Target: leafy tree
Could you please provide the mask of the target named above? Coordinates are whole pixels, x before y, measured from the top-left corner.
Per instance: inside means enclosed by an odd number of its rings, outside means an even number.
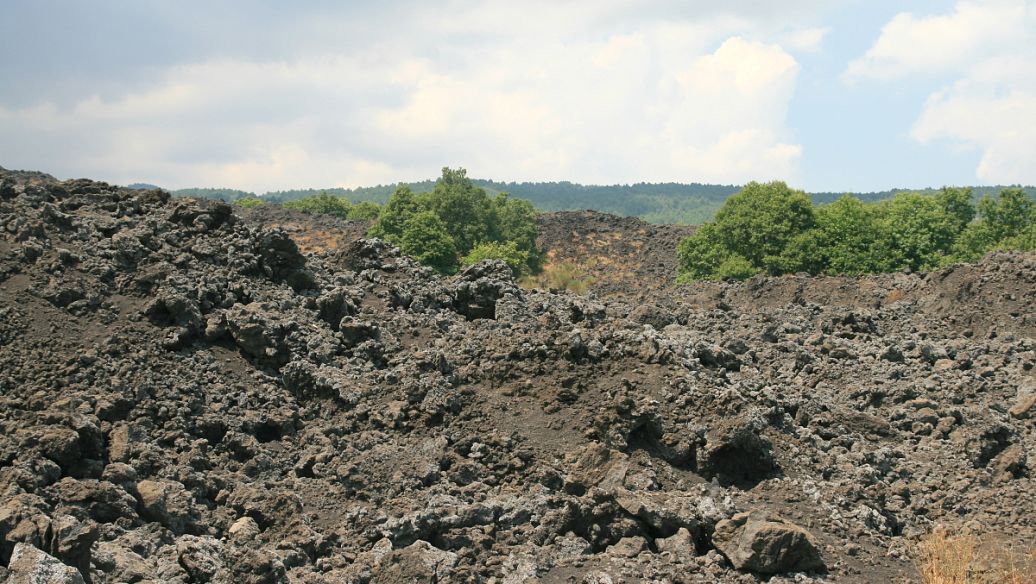
[[[467,178],[465,169],[442,168],[442,177],[437,181],[433,190],[425,200],[428,209],[436,213],[446,226],[447,230],[453,237],[459,250],[464,254],[477,244],[491,239],[492,219],[493,210],[490,199],[483,189],[475,187],[471,180]]]
[[[451,240],[454,253],[466,258],[480,245],[513,243],[514,251],[524,257],[525,267],[518,273],[539,270],[541,258],[536,247],[536,211],[528,201],[510,198],[505,192],[490,198],[483,189],[476,187],[463,170],[444,168],[442,175],[430,193],[415,194],[405,185],[399,186],[381,211],[369,234],[400,245],[406,237],[410,219],[421,214],[430,213],[437,217]],[[413,247],[406,251],[416,258],[432,252]],[[494,248],[497,254],[505,248]]]
[[[985,195],[978,205],[978,220],[968,225],[954,244],[953,253],[948,261],[975,261],[993,249],[1013,249],[1027,251],[1034,247],[1031,243],[1036,225],[1036,205],[1021,189],[1009,188],[1001,191],[995,199]]]
[[[699,227],[695,234],[681,241],[678,246],[678,280],[684,283],[696,280],[709,280],[718,278],[718,269],[729,254],[722,244],[718,236],[716,223],[706,223]]]
[[[539,252],[536,243],[538,232],[536,221],[537,211],[529,201],[510,197],[507,193],[499,193],[492,201],[492,211],[493,223],[490,234],[491,240],[498,241],[514,242],[518,250],[524,252],[528,255],[527,263],[529,270],[538,271],[542,263],[542,256]]]
[[[814,222],[814,214],[811,201],[805,193],[788,188],[784,182],[759,183],[750,182],[741,191],[729,198],[716,215],[716,234],[723,248],[748,260],[753,266],[773,272],[779,271],[779,258],[790,240],[811,228]]]
[[[937,198],[914,193],[902,193],[890,200],[879,203],[878,209],[881,214],[878,224],[882,236],[877,250],[881,257],[889,262],[890,269],[904,269],[921,270],[935,268],[942,264],[959,233],[959,218],[949,214]]]
[[[382,210],[376,222],[369,231],[370,237],[377,237],[393,243],[398,243],[403,231],[406,220],[413,215],[425,210],[411,189],[405,185],[399,185]]]
[[[516,278],[524,277],[529,274],[529,252],[519,249],[516,241],[508,241],[504,243],[494,242],[482,243],[474,247],[461,261],[462,266],[473,265],[485,260],[495,259],[504,261],[511,269]]]
[[[398,240],[399,247],[405,254],[409,255],[419,262],[445,274],[453,273],[457,266],[457,249],[453,239],[447,230],[445,223],[432,211],[422,211],[412,215],[405,220],[401,235]]]
[[[813,274],[826,273],[832,275],[856,275],[885,270],[888,266],[884,264],[876,247],[880,238],[880,231],[877,222],[878,214],[873,205],[868,205],[851,196],[846,195],[831,204],[818,207],[815,212],[815,227],[792,239],[782,255],[781,272],[805,271]]]
[[[1000,241],[1015,236],[1036,222],[1036,205],[1020,188],[1008,188],[1001,191],[996,199],[985,197],[979,202],[978,211],[981,218],[991,232],[994,239]]]
[[[976,212],[975,207],[972,203],[973,193],[973,188],[963,188],[943,187],[940,192],[936,195],[936,199],[943,208],[943,210],[956,220],[956,229],[958,232],[962,230],[975,218]]]

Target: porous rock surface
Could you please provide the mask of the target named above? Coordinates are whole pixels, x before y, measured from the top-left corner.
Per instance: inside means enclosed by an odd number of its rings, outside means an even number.
[[[1033,475],[1036,258],[1022,254],[994,254],[975,266],[861,279],[758,278],[743,284],[707,284],[604,299],[521,289],[502,264],[480,264],[453,278],[440,278],[378,240],[353,239],[324,254],[303,254],[288,233],[240,218],[224,203],[171,199],[162,191],[131,191],[88,180],[57,181],[45,174],[0,172],[0,578],[17,578],[26,549],[42,563],[53,557],[87,582],[346,583],[389,582],[833,582],[920,581],[909,554],[913,541],[941,522],[1031,542],[1036,535]]]

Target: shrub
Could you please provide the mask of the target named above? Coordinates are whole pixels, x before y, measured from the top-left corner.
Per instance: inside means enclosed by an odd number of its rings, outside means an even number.
[[[232,204],[239,207],[244,208],[252,208],[260,206],[265,204],[265,201],[257,197],[245,197],[247,198],[236,199]]]
[[[516,279],[529,275],[528,252],[519,250],[515,241],[509,241],[504,243],[494,242],[483,243],[476,246],[461,260],[461,266],[473,265],[485,260],[495,259],[504,261],[511,269]]]
[[[759,269],[746,259],[736,254],[731,254],[725,258],[716,270],[716,274],[719,279],[726,280],[745,280],[759,273]]]

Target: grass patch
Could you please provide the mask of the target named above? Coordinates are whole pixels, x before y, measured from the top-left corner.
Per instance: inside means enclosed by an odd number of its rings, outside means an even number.
[[[916,548],[915,560],[919,573],[924,584],[1028,584],[1033,582],[1033,571],[1036,567],[1036,544],[1030,543],[1020,546],[996,537],[975,535],[967,533],[953,533],[941,525],[923,538]]]

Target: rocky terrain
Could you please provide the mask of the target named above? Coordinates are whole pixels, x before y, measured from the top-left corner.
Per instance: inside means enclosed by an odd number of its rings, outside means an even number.
[[[913,546],[937,525],[1025,546],[1036,540],[1036,371],[1036,256],[1008,253],[933,274],[899,274],[860,279],[786,277],[673,288],[653,283],[585,297],[521,289],[503,263],[481,263],[452,278],[440,278],[379,241],[344,238],[328,250],[304,254],[288,232],[217,202],[172,199],[162,191],[132,191],[85,180],[58,182],[44,174],[0,172],[0,582],[339,583],[918,582]],[[567,215],[552,236],[559,241],[578,221]],[[642,247],[662,240],[645,232]]]
[[[602,297],[621,297],[626,299],[656,297],[660,291],[670,288],[675,284],[676,268],[676,252],[679,241],[695,232],[693,226],[651,224],[635,217],[624,217],[593,211],[567,211],[541,214],[538,219],[539,246],[547,252],[547,264],[569,263],[576,266],[591,279],[590,290]]]

